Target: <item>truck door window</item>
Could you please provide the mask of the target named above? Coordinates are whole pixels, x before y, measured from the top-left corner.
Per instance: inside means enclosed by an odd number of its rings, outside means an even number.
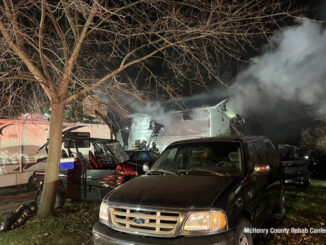
[[[267,150],[265,146],[266,145],[262,143],[264,142],[255,142],[254,145],[254,149],[255,147],[258,157],[260,165],[261,164],[265,164],[269,163],[270,165],[271,160],[270,155],[269,155]]]
[[[249,160],[251,166],[252,164],[251,168],[252,167],[256,164],[258,163],[258,157],[255,149],[252,144],[248,144],[248,148]]]
[[[272,151],[275,151],[275,146],[271,143],[273,142],[265,141],[265,144],[268,149]]]
[[[272,163],[274,158],[275,152],[275,148],[273,144],[271,143],[273,142],[265,141],[265,147],[267,151],[267,155],[270,162],[271,163]]]

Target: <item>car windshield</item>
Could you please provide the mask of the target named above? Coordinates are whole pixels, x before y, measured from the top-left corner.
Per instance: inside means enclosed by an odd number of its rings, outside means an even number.
[[[129,157],[120,144],[121,143],[116,142],[110,143],[104,142],[101,142],[97,143],[93,143],[95,150],[97,153],[105,155],[111,155],[112,152],[114,156],[119,162],[123,162],[129,160]]]
[[[177,145],[173,145],[167,148],[161,155],[152,167],[149,172],[150,173],[162,172],[166,171],[173,172],[177,174],[196,174],[209,175],[213,174],[218,175],[240,175],[242,172],[242,166],[241,147],[239,142],[197,142],[193,143],[189,143]]]

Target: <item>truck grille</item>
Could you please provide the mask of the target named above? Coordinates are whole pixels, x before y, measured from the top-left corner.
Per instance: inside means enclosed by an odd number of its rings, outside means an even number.
[[[117,229],[128,232],[135,232],[152,235],[167,236],[172,234],[175,232],[177,224],[180,214],[176,212],[158,211],[154,211],[141,210],[129,208],[110,208],[111,218],[112,223]]]

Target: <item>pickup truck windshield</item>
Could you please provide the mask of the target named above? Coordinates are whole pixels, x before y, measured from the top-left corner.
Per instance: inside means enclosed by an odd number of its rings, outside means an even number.
[[[200,174],[205,175],[209,174],[224,175],[238,175],[242,173],[242,166],[241,147],[239,142],[196,142],[194,143],[189,143],[177,145],[173,145],[167,148],[158,159],[150,170],[153,173],[166,170],[178,174]]]

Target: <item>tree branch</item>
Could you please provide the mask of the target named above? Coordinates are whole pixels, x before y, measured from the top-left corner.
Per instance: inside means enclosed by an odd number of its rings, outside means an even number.
[[[167,44],[162,46],[154,51],[140,58],[134,60],[121,67],[121,66],[105,76],[96,82],[81,90],[72,95],[66,99],[65,104],[69,103],[73,100],[77,98],[77,97],[90,91],[97,87],[103,83],[109,78],[114,76],[129,67],[135,64],[147,59],[151,57],[157,53],[172,46],[183,43],[193,40],[202,38],[208,35],[200,35],[198,36],[192,37],[172,43]]]
[[[63,99],[66,93],[71,77],[72,70],[75,64],[82,44],[87,34],[87,31],[93,19],[95,12],[95,3],[93,3],[92,9],[91,9],[87,19],[83,27],[83,29],[80,35],[80,36],[76,41],[74,48],[71,55],[69,59],[66,63],[65,69],[63,75],[63,77],[60,83],[58,91],[58,97]]]
[[[40,81],[36,79],[31,77],[21,76],[12,76],[8,77],[1,77],[0,80],[1,82],[11,80],[23,80],[35,82],[40,83]]]
[[[46,2],[44,4],[46,8],[48,11],[49,16],[54,26],[56,31],[62,42],[63,47],[64,57],[65,61],[68,61],[69,47],[66,40],[65,36],[60,27],[60,26],[54,16],[51,9],[50,8]]]
[[[74,23],[74,19],[73,18],[70,14],[68,6],[68,2],[67,4],[66,0],[62,0],[64,8],[64,11],[67,17],[69,24],[70,25],[72,30],[75,37],[76,38],[80,37],[79,36],[78,26]]]
[[[54,93],[45,77],[42,74],[39,69],[35,66],[34,65],[25,52],[21,50],[14,44],[4,26],[1,20],[0,21],[0,30],[6,42],[9,46],[19,57],[25,64],[38,82],[39,82],[50,100],[54,97]]]
[[[49,74],[48,70],[47,65],[44,59],[43,48],[43,34],[44,22],[45,16],[44,1],[46,0],[42,0],[41,3],[41,17],[39,29],[39,53],[42,66],[46,77],[48,81],[52,83],[52,80]]]
[[[15,7],[14,9],[13,4],[11,0],[9,0],[10,2],[10,8],[9,8],[7,0],[5,0],[3,1],[5,6],[6,12],[8,19],[10,19],[13,26],[13,29],[16,35],[16,39],[18,46],[21,50],[24,50],[23,39],[22,37],[21,39],[20,33],[17,31],[19,30],[18,26],[15,11]]]

